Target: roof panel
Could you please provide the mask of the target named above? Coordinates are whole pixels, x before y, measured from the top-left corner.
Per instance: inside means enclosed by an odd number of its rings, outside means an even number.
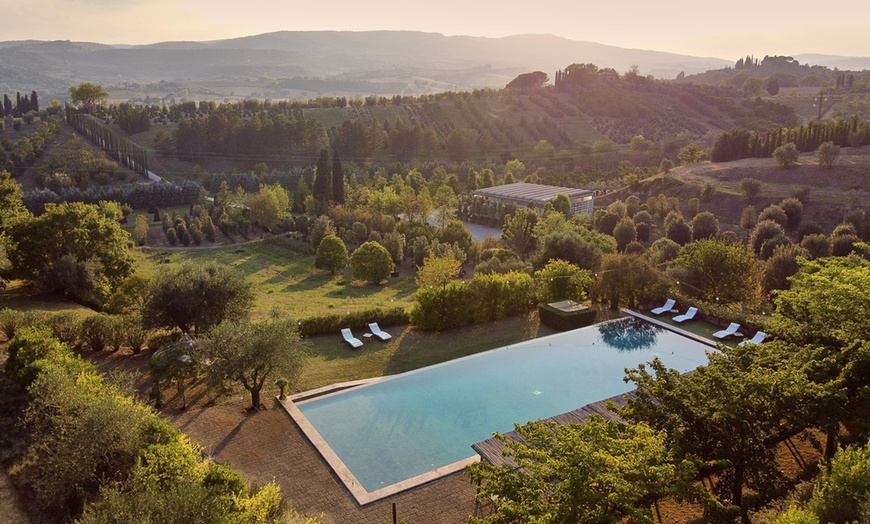
[[[528,201],[543,204],[553,199],[560,193],[566,194],[572,199],[583,196],[591,195],[595,193],[590,190],[519,182],[511,184],[504,185],[475,190],[473,194],[486,197],[506,199],[529,202]]]

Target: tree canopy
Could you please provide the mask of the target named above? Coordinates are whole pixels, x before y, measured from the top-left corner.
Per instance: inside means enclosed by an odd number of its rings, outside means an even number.
[[[260,393],[267,381],[280,378],[287,382],[290,387],[295,386],[303,366],[306,344],[299,335],[295,322],[288,319],[274,317],[264,321],[251,323],[233,321],[223,323],[213,329],[206,337],[201,346],[202,353],[211,361],[205,370],[212,381],[219,384],[224,380],[238,381],[251,394],[252,409],[261,409]]]
[[[482,483],[477,496],[480,501],[496,496],[499,501],[496,513],[482,518],[470,517],[469,524],[508,524],[516,522],[583,523],[654,523],[651,505],[654,500],[683,491],[694,476],[692,464],[672,460],[666,444],[666,435],[643,424],[620,424],[593,414],[585,423],[558,425],[537,420],[515,428],[522,441],[496,435],[505,444],[507,455],[514,462],[496,466],[482,460],[467,467],[467,474],[474,480]]]
[[[253,304],[253,295],[251,287],[242,274],[231,268],[215,262],[198,263],[187,261],[175,266],[165,268],[152,279],[149,288],[148,299],[144,307],[143,316],[150,327],[178,328],[185,332],[204,332],[226,320],[236,320],[246,317]]]
[[[12,268],[12,276],[34,282],[42,286],[93,306],[99,307],[121,280],[132,272],[133,260],[127,249],[129,236],[117,222],[100,214],[96,206],[75,202],[56,205],[47,205],[45,213],[37,217],[16,221],[8,233],[11,243],[8,255]]]
[[[69,90],[71,101],[75,104],[81,105],[87,109],[92,109],[96,106],[102,105],[108,100],[109,95],[100,84],[95,84],[88,82],[84,82],[76,86],[71,86]]]
[[[536,71],[529,73],[524,73],[519,75],[505,86],[509,89],[530,89],[542,87],[550,80],[547,74],[541,71]]]

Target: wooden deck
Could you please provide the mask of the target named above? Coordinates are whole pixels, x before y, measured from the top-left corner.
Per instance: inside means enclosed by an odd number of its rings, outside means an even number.
[[[607,399],[594,402],[577,409],[546,419],[560,425],[571,423],[581,423],[594,414],[610,420],[620,420],[619,416],[607,408],[607,403],[611,402],[617,407],[622,407],[626,405],[629,398],[633,396],[634,391],[618,395]],[[473,449],[480,455],[482,459],[494,465],[498,466],[506,463],[516,466],[512,459],[503,455],[505,444],[494,437],[472,445]],[[514,431],[503,434],[509,439],[514,441],[523,442],[522,437]]]

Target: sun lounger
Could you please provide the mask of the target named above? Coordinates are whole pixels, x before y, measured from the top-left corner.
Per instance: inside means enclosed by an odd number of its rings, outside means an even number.
[[[342,336],[347,343],[351,345],[352,348],[358,348],[362,346],[363,342],[353,336],[352,331],[348,328],[342,328],[341,331]]]
[[[672,320],[679,323],[682,322],[693,319],[697,313],[698,309],[695,307],[690,307],[685,314],[675,316]]]
[[[713,334],[714,337],[719,339],[727,337],[735,334],[740,327],[740,324],[732,322],[726,329],[718,331]]]
[[[373,335],[379,338],[380,340],[385,341],[391,339],[391,335],[380,328],[377,322],[367,324],[369,329]]]
[[[673,308],[675,304],[675,299],[669,299],[660,307],[658,307],[651,310],[651,313],[658,315],[666,312],[670,312]]]
[[[738,346],[743,346],[747,344],[761,344],[766,337],[766,333],[762,331],[758,331],[751,339],[745,340],[739,343]]]

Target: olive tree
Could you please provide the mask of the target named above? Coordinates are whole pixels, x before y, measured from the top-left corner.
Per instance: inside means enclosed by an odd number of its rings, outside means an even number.
[[[773,153],[773,156],[777,163],[784,168],[787,168],[794,164],[799,159],[799,151],[794,143],[790,142],[775,149]]]
[[[189,261],[163,269],[150,282],[147,301],[143,309],[143,315],[147,327],[157,327],[178,328],[185,332],[203,332],[225,320],[236,320],[246,317],[253,304],[253,295],[250,284],[242,274],[231,268],[216,262],[198,263]]]
[[[299,335],[295,323],[288,319],[274,317],[260,322],[226,322],[213,329],[202,342],[201,351],[209,361],[206,372],[211,381],[218,384],[226,380],[239,382],[251,395],[251,409],[261,409],[260,393],[269,379],[282,378],[292,387],[297,381],[303,367],[306,344]]]

